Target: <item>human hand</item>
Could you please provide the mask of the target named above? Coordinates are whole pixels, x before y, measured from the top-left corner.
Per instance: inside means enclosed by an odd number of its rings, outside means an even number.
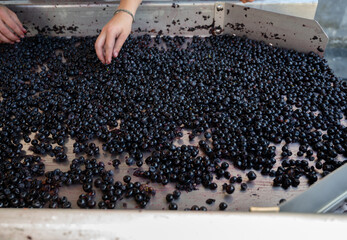
[[[103,28],[95,43],[95,47],[96,53],[100,61],[104,64],[110,64],[113,56],[115,59],[118,55],[123,45],[130,33],[133,20],[132,16],[125,12],[118,12]]]
[[[7,8],[8,7],[2,6],[0,4],[0,43],[9,43],[13,44],[15,42],[20,42],[20,38],[24,38],[24,34],[27,32],[20,21],[15,13]]]

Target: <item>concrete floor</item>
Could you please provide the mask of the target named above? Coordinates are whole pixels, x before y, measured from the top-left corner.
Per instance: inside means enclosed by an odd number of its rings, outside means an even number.
[[[347,80],[347,0],[319,0],[315,18],[321,25],[328,35],[329,37],[329,42],[328,46],[326,50],[325,56],[328,61],[329,65],[334,71],[337,76]]]

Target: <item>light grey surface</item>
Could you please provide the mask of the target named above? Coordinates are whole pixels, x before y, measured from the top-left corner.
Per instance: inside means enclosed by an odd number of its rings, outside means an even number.
[[[347,218],[343,215],[296,214],[280,213],[275,214],[210,212],[141,211],[108,211],[86,210],[54,210],[46,209],[36,210],[2,209],[0,213],[0,239],[8,239],[15,240],[20,239],[33,240],[42,239],[47,240],[54,239],[65,240],[76,239],[125,240],[144,239],[159,240],[196,239],[200,240],[211,239],[234,239],[241,240],[258,239],[275,240],[312,239],[319,240],[344,238],[347,222]]]
[[[340,214],[342,213],[347,214],[347,200],[346,198],[345,202],[344,202],[336,209],[331,213]]]

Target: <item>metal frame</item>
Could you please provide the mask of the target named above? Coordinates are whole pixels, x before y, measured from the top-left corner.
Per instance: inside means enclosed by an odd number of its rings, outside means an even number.
[[[144,2],[139,8],[133,28],[133,34],[148,34],[155,35],[161,32],[166,35],[178,35],[191,36],[195,35],[206,36],[213,34],[235,34],[257,40],[261,40],[272,45],[304,52],[312,51],[322,56],[328,41],[328,37],[317,22],[313,20],[275,13],[234,4],[229,2],[218,2],[208,1],[186,2],[175,3],[169,2]],[[39,29],[45,34],[56,36],[76,36],[97,35],[113,14],[117,3],[93,3],[68,4],[14,4],[10,6],[29,29],[29,34],[36,35]]]
[[[213,34],[235,34],[241,36],[246,36],[252,39],[260,40],[273,45],[306,52],[313,51],[322,55],[328,40],[326,35],[317,22],[313,20],[280,14],[251,8],[227,2],[217,2],[211,1],[189,2],[185,1],[175,4],[171,2],[153,2],[145,1],[139,9],[133,28],[134,35],[143,34],[157,35],[160,31],[164,34],[191,36],[195,35],[206,36]],[[28,28],[30,35],[35,35],[39,32],[54,36],[77,36],[96,35],[113,14],[117,3],[94,3],[81,1],[76,4],[69,3],[55,4],[12,4],[11,7]],[[301,186],[291,192],[280,192],[264,188],[263,192],[255,189],[248,191],[251,196],[267,199],[267,206],[271,206],[276,201],[275,196],[283,196],[283,198],[290,198],[305,190],[308,186]],[[230,198],[225,199],[224,193],[212,193],[219,201],[223,200],[236,205],[234,210],[244,210],[244,204],[254,205],[255,200],[247,200],[245,195],[234,194],[234,198],[241,197],[243,205]],[[199,194],[204,194],[205,198],[211,193],[201,189],[196,193],[191,193],[185,200],[185,207],[193,205],[199,198]],[[158,201],[150,205],[150,209],[163,209],[167,208],[164,202]],[[158,196],[164,196],[169,189],[162,186],[154,186],[159,189]],[[134,171],[126,167],[120,167],[119,174],[125,175]],[[271,180],[259,175],[259,180],[269,185],[271,189]],[[47,170],[58,167],[52,162],[47,162]],[[184,144],[194,144],[185,136],[183,140]],[[68,153],[69,158],[74,159],[72,151]],[[74,188],[67,190],[70,197]],[[111,158],[111,156],[103,155],[104,159]],[[232,172],[238,172],[234,168]]]
[[[344,165],[315,184],[306,191],[296,197],[292,200],[284,203],[280,205],[280,211],[284,212],[321,213],[333,212],[335,210],[345,202],[347,198],[347,165]]]
[[[316,11],[318,4],[318,0],[257,0],[253,2],[249,2],[245,4],[237,0],[227,0],[226,2],[254,8],[264,10],[300,17],[311,19],[314,19]],[[0,1],[0,4],[52,4],[56,3],[61,4],[73,4],[90,3],[107,4],[114,3],[118,4],[120,0],[98,0],[94,1],[90,0],[61,0],[57,1],[41,0],[14,0],[16,1],[8,0]],[[143,0],[142,3],[170,3],[175,2],[174,0]],[[200,2],[217,2],[212,0],[200,0]],[[184,0],[180,1],[176,1],[179,3],[186,2],[192,2],[189,0]]]
[[[243,239],[259,238],[259,231],[266,230],[272,233],[267,235],[266,239],[277,239],[279,235],[283,239],[292,239],[293,235],[323,238],[331,237],[331,232],[344,231],[347,221],[347,217],[337,216],[300,215],[292,214],[258,214],[214,212],[170,212],[126,210],[120,211],[82,210],[19,209],[1,209],[0,214],[0,239],[75,239],[79,238],[100,239],[133,239],[151,237],[151,239],[176,239],[181,236],[204,239],[230,235]],[[206,36],[210,35],[211,31],[215,34],[232,34],[243,35],[282,47],[293,48],[297,50],[314,51],[321,55],[324,54],[316,49],[320,46],[324,50],[328,40],[317,21],[283,15],[226,3],[204,2],[179,3],[179,7],[173,7],[171,3],[146,2],[140,8],[134,26],[134,34],[142,34],[147,33],[155,35],[162,29],[164,34],[189,36],[196,35]],[[38,28],[48,30],[44,33],[55,36],[75,36],[96,35],[113,14],[116,5],[112,3],[94,4],[61,5],[47,4],[24,4],[20,1],[11,5],[28,28],[31,35],[35,35]],[[267,203],[271,206],[277,197],[285,195],[288,197],[297,195],[308,187],[304,186],[292,192],[277,191],[269,192],[263,190],[267,197]],[[250,189],[247,193],[259,198],[260,193],[269,180],[263,179],[254,191]],[[287,232],[283,235],[282,226],[295,226],[296,230]],[[224,200],[224,195],[204,191],[205,200],[212,193]],[[306,231],[311,228],[325,228],[327,232]],[[241,210],[234,207],[236,199],[229,198],[233,210]],[[197,197],[187,198],[188,203],[197,202]],[[235,28],[236,23],[243,23],[243,27],[239,29]],[[164,192],[159,191],[157,196],[162,199]],[[56,167],[48,164],[47,169]],[[154,208],[161,209],[160,203]],[[249,195],[243,195],[252,200]],[[331,218],[335,221],[325,221]],[[252,225],[252,232],[248,229]]]
[[[283,203],[278,206],[270,207],[250,207],[250,212],[286,212],[309,213],[332,213],[344,204],[346,203],[347,199],[347,165],[344,165],[318,182],[317,182],[307,190],[299,195]]]

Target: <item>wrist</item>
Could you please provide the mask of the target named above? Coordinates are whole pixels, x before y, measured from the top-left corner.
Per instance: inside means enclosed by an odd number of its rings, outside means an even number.
[[[117,15],[121,15],[123,17],[127,17],[131,19],[131,22],[134,22],[135,20],[134,14],[128,10],[126,9],[120,9],[120,8],[116,10],[114,14],[115,16]]]
[[[134,18],[138,7],[142,1],[143,0],[121,0],[119,5],[117,9],[118,11],[118,9],[122,9],[130,11],[133,14]]]

